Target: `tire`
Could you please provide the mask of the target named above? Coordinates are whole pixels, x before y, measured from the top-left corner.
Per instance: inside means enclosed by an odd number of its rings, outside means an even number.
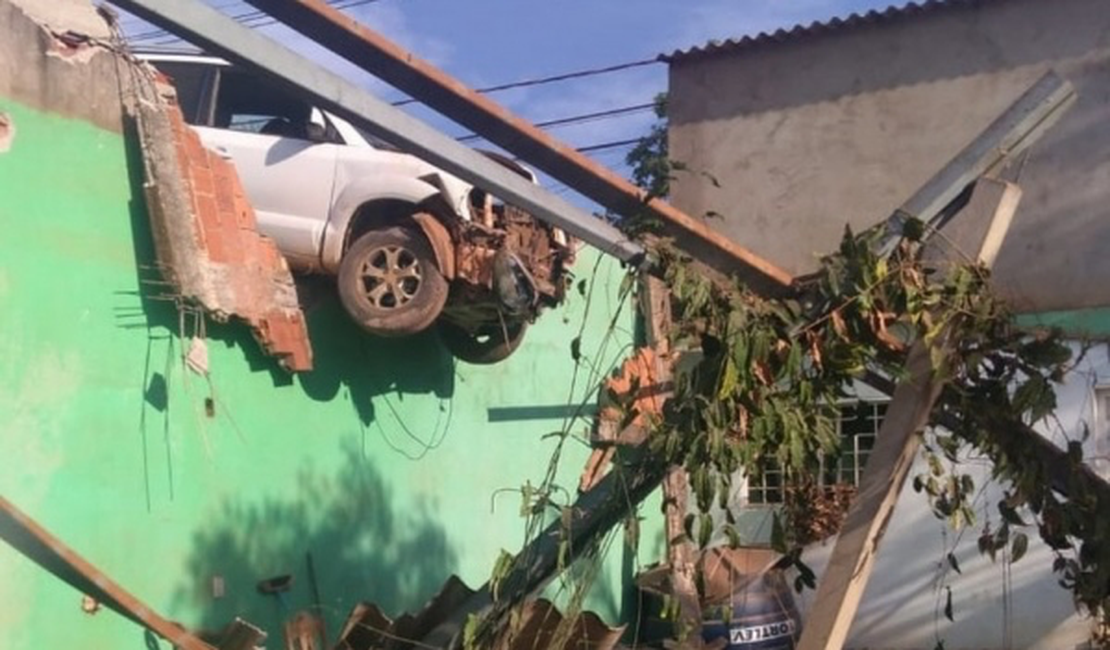
[[[446,347],[456,358],[467,363],[478,365],[488,365],[497,363],[507,358],[521,345],[528,325],[527,321],[508,322],[502,327],[501,323],[491,323],[483,325],[473,332],[453,323],[441,321],[438,327],[440,336]]]
[[[448,283],[439,271],[433,250],[422,234],[411,228],[397,226],[366,232],[352,244],[341,261],[337,281],[340,298],[346,310],[363,329],[378,336],[393,337],[414,334],[428,328],[438,317],[448,297]]]

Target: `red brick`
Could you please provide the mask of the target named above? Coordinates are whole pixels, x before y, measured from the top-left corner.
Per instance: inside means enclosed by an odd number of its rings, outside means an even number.
[[[295,306],[275,308],[274,282],[288,277],[288,270],[283,258],[272,242],[258,234],[255,215],[233,165],[204,148],[197,134],[185,125],[180,112],[175,107],[168,110],[181,174],[188,187],[198,241],[210,262],[228,265],[226,279],[233,294],[234,312],[250,324],[260,345],[267,353],[278,357],[282,366],[293,373],[312,369],[311,345],[303,318]]]
[[[202,194],[210,196],[215,196],[216,188],[212,178],[211,171],[204,167],[190,166],[190,174],[193,192],[197,194]]]

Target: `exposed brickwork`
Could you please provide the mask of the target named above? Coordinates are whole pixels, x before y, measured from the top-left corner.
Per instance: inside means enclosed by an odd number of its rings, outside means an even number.
[[[265,352],[278,358],[283,367],[292,372],[309,371],[312,367],[312,352],[304,317],[297,303],[291,275],[284,259],[271,240],[258,233],[255,216],[232,163],[205,148],[196,133],[186,125],[176,101],[164,101],[164,111],[169,120],[179,171],[189,196],[189,206],[199,259],[193,260],[201,269],[201,276],[212,284],[211,290],[186,297],[195,297],[217,320],[234,316],[247,321]],[[165,86],[160,94],[172,97],[172,90]]]

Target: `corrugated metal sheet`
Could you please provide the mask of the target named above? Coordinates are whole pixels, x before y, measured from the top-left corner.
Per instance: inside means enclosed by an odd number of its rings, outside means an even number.
[[[836,17],[826,21],[816,21],[807,25],[796,25],[789,29],[783,28],[770,33],[762,32],[756,35],[721,41],[711,41],[707,44],[660,55],[660,61],[672,63],[727,53],[736,53],[760,47],[843,32],[862,27],[894,23],[913,19],[921,15],[943,11],[969,8],[1003,0],[926,0],[922,2],[912,2],[899,6],[891,6],[883,10],[873,10],[863,14],[854,13],[844,18]]]
[[[452,574],[441,590],[417,614],[405,614],[392,621],[376,604],[360,603],[352,611],[340,634],[336,650],[410,650],[426,646],[417,641],[455,613],[476,592]],[[505,629],[491,650],[584,650],[616,650],[625,627],[609,627],[599,616],[591,612],[583,612],[568,619],[548,600],[534,599],[525,602],[516,623]]]

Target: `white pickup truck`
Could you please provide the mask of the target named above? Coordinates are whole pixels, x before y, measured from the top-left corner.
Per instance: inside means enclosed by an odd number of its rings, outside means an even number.
[[[517,349],[528,325],[543,307],[556,305],[565,297],[568,267],[575,251],[564,233],[417,158],[372,139],[351,124],[316,107],[295,92],[209,56],[148,54],[140,56],[173,81],[183,115],[208,148],[233,161],[256,213],[260,232],[274,240],[294,271],[336,276],[339,296],[348,313],[367,331],[383,337],[416,333],[436,324],[446,345],[458,358],[471,363],[495,363]],[[489,157],[535,181],[533,172],[502,156],[490,153]]]

